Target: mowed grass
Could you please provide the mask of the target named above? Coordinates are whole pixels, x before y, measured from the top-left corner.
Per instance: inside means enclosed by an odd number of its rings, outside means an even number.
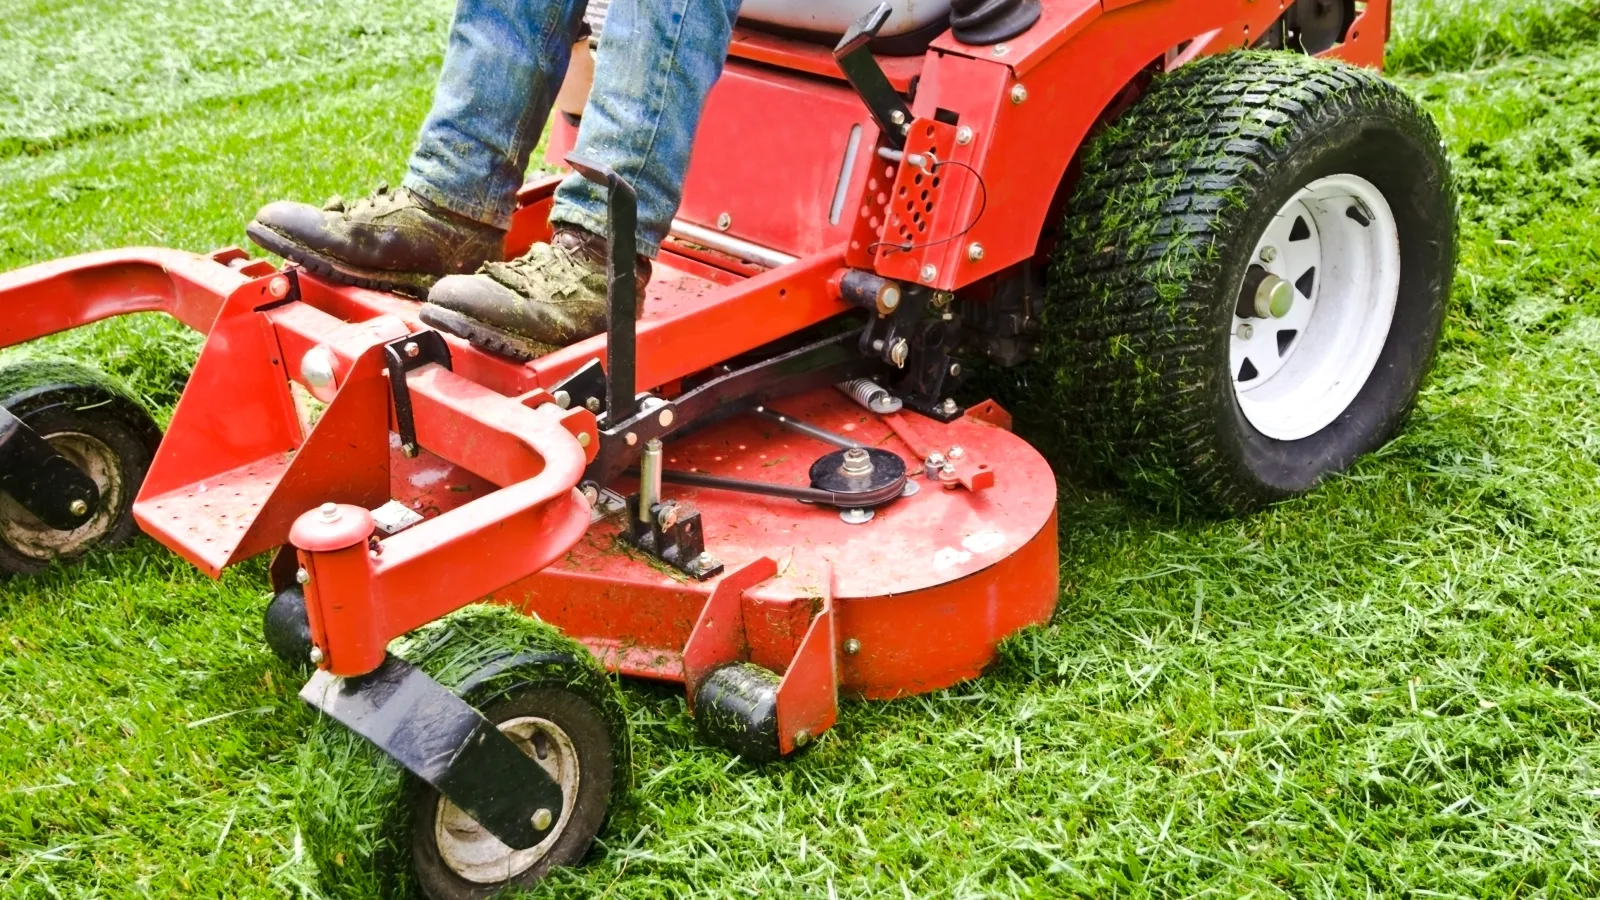
[[[799,759],[757,770],[697,743],[679,692],[630,684],[637,788],[584,868],[561,873],[539,895],[635,897],[1585,897],[1600,894],[1600,710],[1590,686],[1600,674],[1600,298],[1600,60],[1591,7],[1549,0],[1401,4],[1402,83],[1438,116],[1458,165],[1463,205],[1461,272],[1439,367],[1405,436],[1310,496],[1241,521],[1172,520],[1063,483],[1061,608],[1052,624],[1015,640],[989,678],[929,697],[845,707],[839,725]],[[318,895],[295,816],[297,748],[315,718],[293,695],[304,673],[271,657],[258,638],[265,572],[251,563],[212,583],[147,539],[79,566],[0,584],[0,897]],[[102,2],[11,3],[0,33],[0,269],[112,245],[165,244],[199,251],[243,241],[242,223],[265,200],[356,194],[397,175],[426,106],[449,4]],[[169,410],[197,341],[159,318],[103,324],[45,343],[96,361]]]

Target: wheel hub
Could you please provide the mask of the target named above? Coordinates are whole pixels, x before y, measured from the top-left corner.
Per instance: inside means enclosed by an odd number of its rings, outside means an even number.
[[[1314,434],[1335,421],[1353,401],[1371,373],[1387,340],[1398,295],[1400,262],[1398,231],[1389,204],[1373,184],[1357,176],[1345,174],[1319,179],[1297,192],[1274,218],[1258,242],[1252,264],[1243,281],[1230,339],[1230,361],[1235,392],[1242,412],[1257,430],[1277,440],[1298,440]]]
[[[551,818],[556,820],[544,840],[530,848],[514,850],[496,838],[448,799],[440,797],[435,818],[435,839],[442,862],[460,877],[477,884],[494,884],[516,877],[542,860],[566,828],[576,799],[581,775],[576,747],[565,731],[553,722],[539,717],[528,716],[510,719],[499,724],[499,729],[546,770],[561,787],[564,803],[558,819],[551,810],[541,809],[534,813],[534,827],[548,826]]]
[[[42,561],[75,555],[97,542],[110,530],[121,507],[123,496],[122,471],[115,451],[97,437],[77,432],[64,432],[42,436],[57,452],[64,456],[92,479],[100,494],[99,508],[90,520],[72,530],[55,529],[40,520],[7,494],[0,493],[0,540],[24,555]]]

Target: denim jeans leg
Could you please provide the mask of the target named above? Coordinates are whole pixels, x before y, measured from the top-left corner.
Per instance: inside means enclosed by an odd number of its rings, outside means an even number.
[[[471,219],[505,228],[509,224],[516,192],[522,183],[530,155],[541,134],[567,66],[585,4],[584,0],[458,0],[434,101],[409,162],[403,186],[431,202]]]
[[[601,36],[594,83],[577,136],[576,152],[610,167],[633,185],[639,196],[638,248],[640,253],[654,258],[680,203],[694,138],[707,94],[721,74],[741,0],[612,0]],[[605,232],[606,202],[603,190],[574,173],[559,184],[551,216],[552,223],[575,225],[597,233]]]

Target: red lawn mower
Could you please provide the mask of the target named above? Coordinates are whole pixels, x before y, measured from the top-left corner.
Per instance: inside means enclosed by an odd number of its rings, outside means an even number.
[[[883,3],[858,19],[841,5],[751,0],[704,116],[680,215],[643,297],[634,291],[633,190],[606,167],[569,157],[571,116],[557,116],[551,154],[610,190],[610,332],[532,360],[493,355],[422,324],[416,303],[223,250],[205,256],[152,248],[92,253],[0,275],[0,345],[12,345],[114,315],[159,309],[209,336],[165,436],[113,383],[71,364],[25,362],[0,374],[0,569],[28,572],[139,528],[208,573],[275,550],[266,638],[278,653],[316,665],[302,696],[403,767],[416,787],[410,844],[423,889],[432,897],[483,896],[582,857],[626,773],[627,727],[589,657],[548,641],[441,669],[391,651],[391,642],[486,598],[561,629],[613,673],[683,683],[702,735],[756,762],[801,750],[835,723],[839,696],[883,699],[940,689],[981,674],[1005,636],[1050,617],[1058,596],[1056,461],[1209,509],[1236,513],[1300,493],[1387,441],[1401,425],[1431,364],[1454,268],[1455,202],[1438,130],[1411,100],[1375,75],[1388,36],[1389,0],[971,0]],[[513,256],[545,235],[554,178],[527,184],[505,251]],[[968,377],[1001,386],[1019,365],[1033,387],[1001,392],[1052,459],[1015,433],[999,402],[958,403]]]

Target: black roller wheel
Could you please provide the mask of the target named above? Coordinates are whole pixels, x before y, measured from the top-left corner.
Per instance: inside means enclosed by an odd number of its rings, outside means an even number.
[[[40,520],[9,495],[0,491],[0,575],[31,573],[43,570],[54,560],[76,558],[96,545],[114,545],[127,541],[136,531],[131,508],[160,441],[160,429],[142,406],[107,376],[75,363],[46,359],[28,359],[0,365],[0,405],[17,417],[93,480],[100,494],[100,505],[88,522],[69,530],[56,529]]]
[[[781,757],[777,713],[777,691],[782,679],[774,672],[752,663],[742,662],[722,666],[706,677],[696,692],[694,716],[698,730],[704,740],[738,755],[747,761],[759,764],[775,761]]]
[[[536,884],[554,867],[580,864],[604,824],[611,801],[625,793],[630,783],[630,746],[626,717],[615,684],[582,647],[552,629],[506,608],[483,606],[464,609],[399,641],[393,650],[472,703],[544,767],[563,788],[564,807],[545,842],[520,852],[505,846],[430,787],[404,773],[376,749],[330,720],[320,719],[299,761],[305,790],[300,803],[301,823],[329,896],[408,896],[419,891],[432,900],[476,900]]]
[[[1448,165],[1436,125],[1407,95],[1372,72],[1291,54],[1246,52],[1203,59],[1157,81],[1145,97],[1089,146],[1052,268],[1047,355],[1063,406],[1061,442],[1078,468],[1106,474],[1163,504],[1183,500],[1220,512],[1243,512],[1305,491],[1391,439],[1410,411],[1435,355],[1454,269],[1456,209]]]

